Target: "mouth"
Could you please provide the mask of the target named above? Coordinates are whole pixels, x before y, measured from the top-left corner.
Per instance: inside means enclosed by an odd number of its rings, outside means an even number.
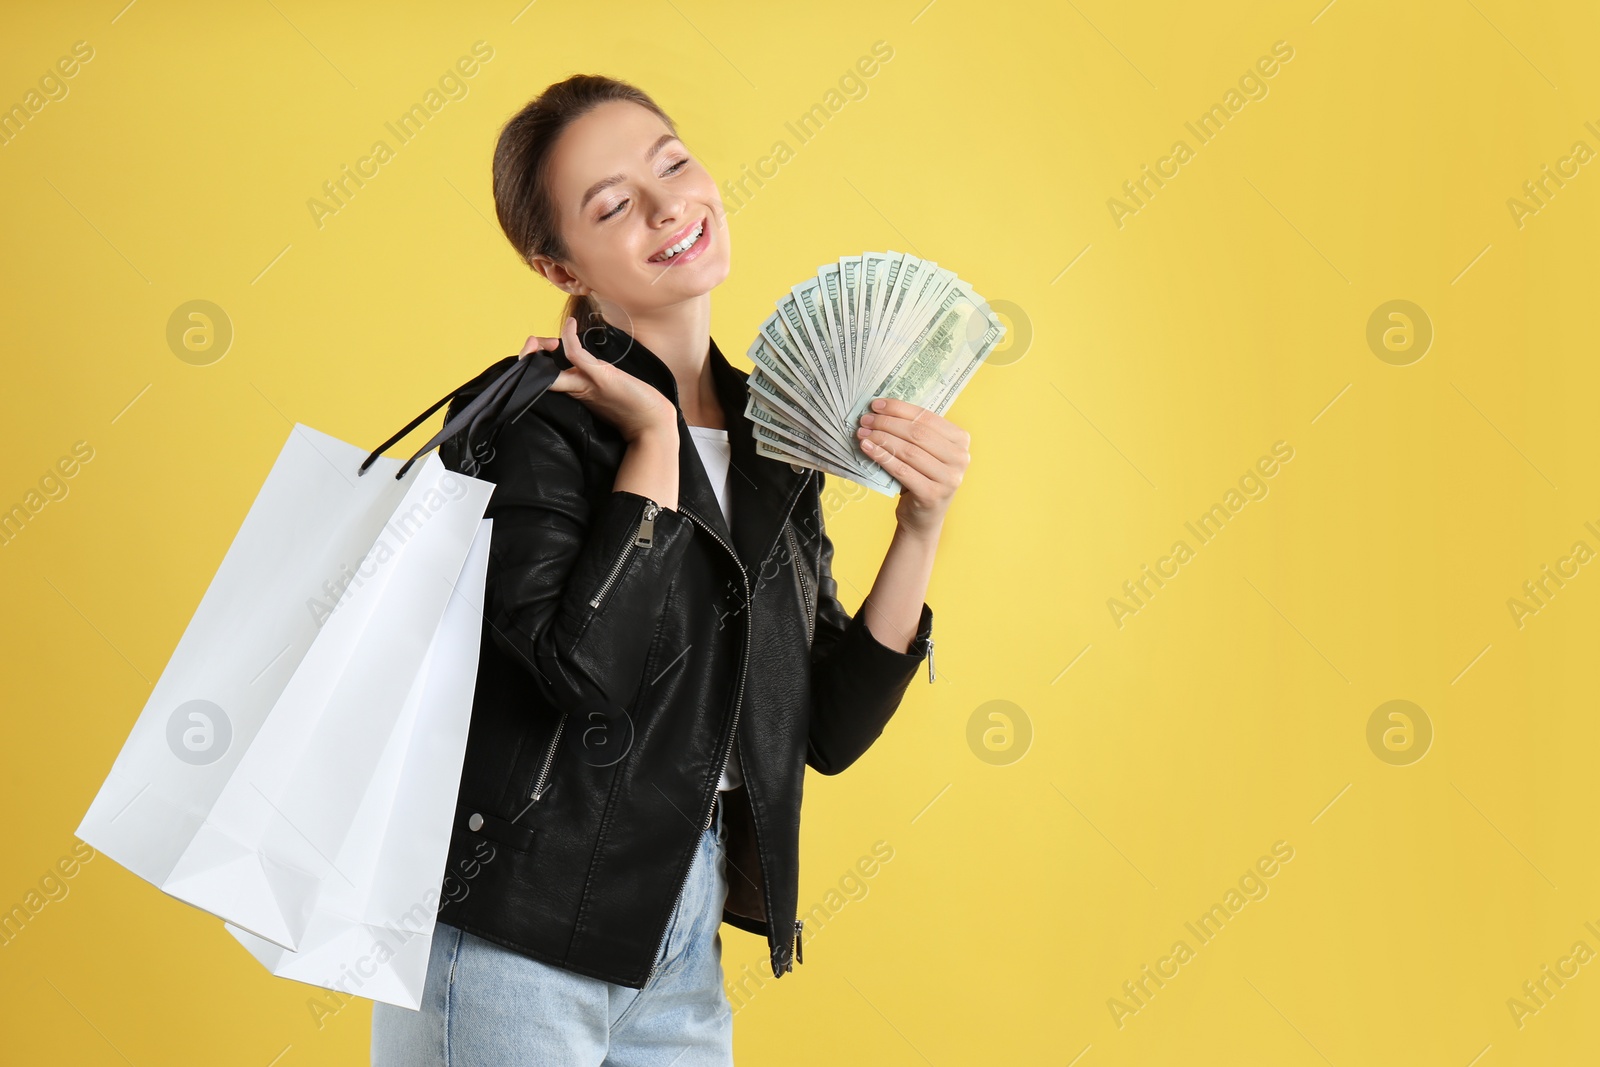
[[[666,264],[690,260],[696,258],[709,240],[710,229],[707,218],[703,218],[679,231],[651,257],[646,261],[655,264]]]

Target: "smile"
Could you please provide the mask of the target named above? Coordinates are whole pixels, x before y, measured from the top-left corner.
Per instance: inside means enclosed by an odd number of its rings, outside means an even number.
[[[648,262],[660,264],[691,260],[698,257],[709,240],[709,228],[706,224],[707,220],[703,219],[681,233],[677,240],[667,245],[649,258]]]

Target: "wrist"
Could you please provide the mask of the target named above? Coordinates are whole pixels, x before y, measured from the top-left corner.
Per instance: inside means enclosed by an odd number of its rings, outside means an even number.
[[[626,439],[629,445],[647,444],[654,447],[670,447],[675,451],[678,443],[678,435],[675,412],[669,416],[647,423]]]
[[[914,521],[901,517],[897,519],[897,525],[894,537],[899,539],[930,548],[935,547],[941,535],[944,518],[944,514],[932,517],[925,517]]]

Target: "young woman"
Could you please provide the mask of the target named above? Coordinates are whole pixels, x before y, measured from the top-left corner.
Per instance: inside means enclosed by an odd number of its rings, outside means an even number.
[[[969,461],[969,434],[929,410],[891,398],[861,422],[859,447],[902,483],[895,534],[870,591],[854,616],[839,602],[821,506],[822,472],[758,455],[745,409],[746,373],[731,366],[711,337],[711,292],[730,272],[730,235],[717,185],[651,98],[626,83],[582,74],[551,86],[504,126],[494,158],[494,197],[501,226],[524,261],[568,296],[560,338],[530,337],[521,353],[553,349],[563,370],[542,398],[502,426],[489,456],[445,460],[496,484],[487,514],[494,522],[477,689],[446,876],[420,1012],[375,1004],[371,1061],[377,1066],[538,1064],[688,1067],[732,1063],[732,1016],[721,973],[721,922],[766,937],[774,980],[794,967],[805,932],[798,911],[798,826],[805,767],[836,775],[860,757],[881,733],[925,659],[932,680],[932,613],[924,598],[944,518]],[[740,993],[770,982],[747,972]]]

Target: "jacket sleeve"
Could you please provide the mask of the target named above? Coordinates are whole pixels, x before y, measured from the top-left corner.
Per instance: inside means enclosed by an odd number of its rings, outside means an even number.
[[[811,653],[812,702],[808,735],[807,764],[827,776],[840,773],[856,761],[879,738],[931,648],[932,609],[926,602],[922,604],[919,621],[908,651],[892,649],[878,640],[865,623],[865,601],[852,616],[837,598],[837,584],[830,571],[835,548],[824,528],[820,530],[817,619]]]
[[[586,441],[582,429],[564,428],[548,416],[550,403],[579,403],[558,395],[545,397],[499,431],[492,460],[482,468],[482,477],[496,484],[485,516],[493,519],[484,612],[494,645],[526,668],[549,704],[584,721],[598,711],[607,722],[637,693],[658,617],[693,534],[690,519],[638,493],[617,489],[602,497],[586,484]]]

